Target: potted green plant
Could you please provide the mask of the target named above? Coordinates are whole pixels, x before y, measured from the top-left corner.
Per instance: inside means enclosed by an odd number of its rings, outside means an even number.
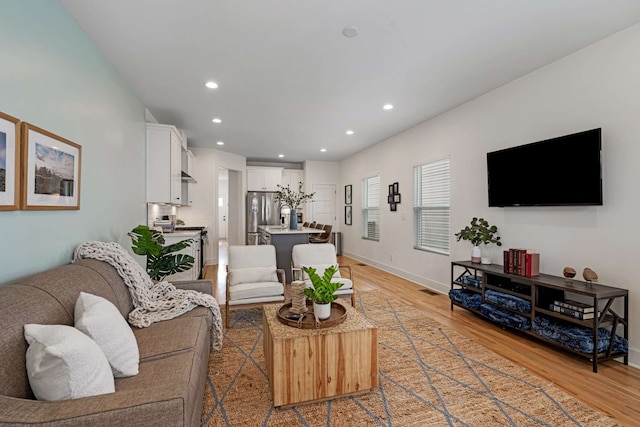
[[[475,263],[481,263],[481,251],[479,246],[481,243],[486,245],[487,244],[494,243],[498,246],[503,246],[499,236],[496,236],[498,230],[495,225],[489,225],[488,221],[483,218],[478,218],[474,217],[471,221],[469,225],[464,228],[459,232],[455,234],[457,241],[463,240],[467,240],[471,242],[473,246],[471,261]]]
[[[290,209],[290,229],[297,229],[297,214],[296,210],[300,204],[312,201],[315,192],[307,194],[303,190],[303,182],[298,182],[298,191],[292,190],[289,185],[285,186],[277,185],[278,190],[275,198],[280,202],[282,207],[286,207]]]
[[[313,306],[314,314],[321,320],[329,318],[331,311],[331,303],[337,299],[336,291],[343,286],[341,283],[333,282],[331,280],[338,269],[336,265],[326,268],[322,276],[317,275],[315,267],[303,267],[304,272],[308,274],[313,287],[304,289],[304,294],[313,301]]]
[[[161,232],[151,229],[147,226],[143,225],[139,225],[127,234],[132,238],[132,249],[135,254],[147,257],[146,266],[146,270],[152,280],[159,281],[172,274],[187,271],[192,268],[195,260],[192,256],[185,254],[173,254],[191,245],[192,241],[188,239],[170,245],[164,246],[165,241]]]

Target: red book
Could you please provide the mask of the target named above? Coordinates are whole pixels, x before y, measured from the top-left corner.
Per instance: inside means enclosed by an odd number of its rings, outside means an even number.
[[[504,250],[503,253],[503,269],[504,273],[508,273],[509,271],[509,252],[508,250]]]
[[[526,249],[519,249],[518,252],[518,269],[517,274],[520,275],[524,276],[526,274],[525,270],[526,262],[526,256],[527,252]]]
[[[527,277],[538,276],[539,274],[539,253],[526,253],[526,270],[525,274]]]
[[[514,273],[514,263],[515,253],[515,249],[510,248],[509,251],[509,262],[508,273]]]

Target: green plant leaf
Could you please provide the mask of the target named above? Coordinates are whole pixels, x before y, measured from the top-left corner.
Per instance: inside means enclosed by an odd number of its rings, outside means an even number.
[[[342,287],[342,283],[331,282],[331,280],[338,269],[338,266],[331,266],[324,270],[322,278],[318,275],[315,268],[309,267],[303,267],[303,270],[309,275],[313,288],[305,288],[304,292],[306,296],[316,303],[328,303],[337,300],[337,295],[335,295],[335,291]]]
[[[188,270],[192,268],[195,260],[192,256],[185,254],[172,254],[190,246],[192,242],[190,239],[185,240],[166,246],[162,246],[165,242],[163,235],[156,230],[152,230],[147,226],[139,225],[132,230],[129,234],[132,239],[132,249],[135,254],[147,257],[146,269],[151,279],[159,281],[170,275]]]

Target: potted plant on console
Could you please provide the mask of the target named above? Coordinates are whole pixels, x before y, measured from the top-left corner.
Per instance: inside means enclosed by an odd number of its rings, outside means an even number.
[[[298,182],[298,191],[292,190],[289,185],[285,186],[277,185],[278,190],[277,192],[276,199],[281,202],[282,207],[290,208],[290,229],[297,229],[297,214],[296,210],[300,204],[312,201],[315,192],[307,194],[303,191],[303,182]]]
[[[496,236],[498,230],[496,226],[489,225],[488,221],[483,218],[478,218],[474,217],[471,221],[469,225],[464,228],[459,232],[455,234],[457,241],[463,240],[467,240],[471,242],[473,246],[471,260],[474,263],[480,263],[482,258],[481,255],[480,244],[487,244],[494,243],[498,246],[503,246],[499,236]]]
[[[337,266],[331,266],[326,268],[322,276],[317,275],[315,267],[303,267],[304,272],[308,274],[313,287],[304,289],[304,294],[313,301],[313,306],[314,314],[321,320],[329,318],[331,313],[331,303],[337,299],[335,292],[343,285],[340,283],[332,282],[331,279],[337,270]]]

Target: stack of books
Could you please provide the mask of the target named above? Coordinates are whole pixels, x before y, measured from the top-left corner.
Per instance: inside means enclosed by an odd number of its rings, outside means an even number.
[[[507,250],[503,251],[504,259],[503,258],[504,272],[506,273],[515,274],[528,277],[537,276],[541,273],[539,273],[540,256],[538,252],[528,249],[516,249],[512,248]]]
[[[578,319],[583,320],[588,320],[593,319],[595,314],[595,310],[593,306],[588,304],[582,303],[576,301],[568,300],[563,301],[555,300],[550,306],[550,310],[556,312]]]

